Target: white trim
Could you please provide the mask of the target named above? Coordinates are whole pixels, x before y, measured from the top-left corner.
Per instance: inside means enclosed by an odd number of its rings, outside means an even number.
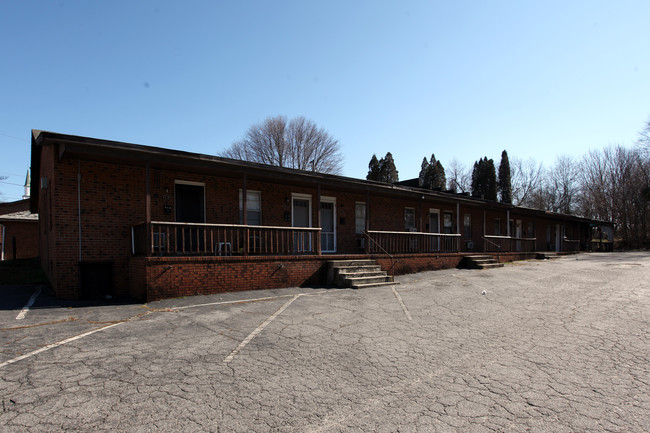
[[[366,231],[367,227],[366,228],[367,214],[367,203],[364,201],[355,201],[355,212],[354,216],[355,222],[355,234],[361,234]],[[364,212],[364,221],[363,228],[361,231],[357,231],[357,205],[359,204],[363,204]]]
[[[200,186],[205,187],[205,183],[203,182],[186,181],[182,180],[174,180],[175,184],[191,185],[196,186]]]
[[[335,253],[337,250],[337,214],[336,201],[336,197],[322,196],[321,197],[320,203],[331,203],[333,206],[333,242],[334,250],[326,250],[322,249],[321,252],[331,253]],[[322,213],[321,215],[321,238],[324,233],[331,233],[329,232],[323,232],[322,227]],[[321,240],[321,249],[323,245]]]
[[[430,208],[429,211],[429,233],[441,233],[440,230],[440,222],[441,224],[440,217],[440,209],[434,208]],[[438,218],[436,230],[438,231],[432,231],[431,222],[431,215],[433,214],[437,214]]]
[[[203,223],[207,222],[207,217],[206,188],[204,182],[199,182],[179,180],[174,180],[174,191],[173,196],[174,206],[173,210],[174,216],[174,221],[179,222],[176,221],[177,203],[176,191],[175,186],[180,185],[199,186],[203,188]]]
[[[410,207],[406,206],[403,213],[404,217],[404,225],[405,231],[417,231],[416,211],[415,207]],[[411,227],[407,227],[406,224],[406,212],[407,210],[411,210],[413,215],[413,222],[412,220],[413,226]]]
[[[263,224],[262,221],[262,197],[261,199],[262,192],[257,190],[253,190],[247,189],[247,196],[249,193],[258,194],[259,194],[259,204],[260,226]],[[239,203],[238,214],[239,216],[239,212],[243,212],[243,189],[241,188],[240,187],[238,197],[239,195]],[[241,225],[243,222],[241,219],[239,221]],[[246,211],[249,211],[248,207]]]
[[[309,222],[307,227],[312,228],[312,196],[308,194],[292,193],[291,196],[291,219],[292,227],[296,227],[294,219],[294,199],[303,200],[307,200],[309,203],[308,212]]]

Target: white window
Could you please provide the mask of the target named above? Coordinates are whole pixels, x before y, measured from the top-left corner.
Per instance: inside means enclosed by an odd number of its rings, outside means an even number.
[[[444,212],[443,217],[443,222],[444,232],[445,234],[449,234],[453,233],[453,227],[452,218],[453,216],[451,212]]]
[[[253,191],[247,190],[247,200],[246,204],[247,210],[247,225],[261,225],[262,221],[261,218],[261,192],[257,191]],[[243,202],[242,198],[243,194],[242,190],[239,190],[239,220],[240,224],[244,224],[243,213]]]
[[[366,229],[366,202],[355,202],[355,232],[358,234],[363,233]]]
[[[464,237],[470,239],[468,238],[472,238],[471,218],[471,214],[464,214]]]
[[[415,209],[413,208],[405,208],[404,213],[404,223],[405,231],[413,231],[415,228]]]

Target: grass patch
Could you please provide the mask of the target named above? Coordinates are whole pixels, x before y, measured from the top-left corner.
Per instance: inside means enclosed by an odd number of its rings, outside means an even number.
[[[36,258],[37,259],[24,259],[4,261],[0,261],[0,285],[13,285],[36,284],[49,284],[46,276],[42,270],[40,264],[40,259]]]

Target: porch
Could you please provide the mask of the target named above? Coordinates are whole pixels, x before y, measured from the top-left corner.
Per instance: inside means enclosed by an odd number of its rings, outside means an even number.
[[[374,259],[383,271],[396,275],[458,267],[469,253],[461,250],[461,234],[382,231],[370,230],[362,234],[356,251],[338,251],[334,253],[322,253],[321,246],[323,242],[321,228],[260,226],[223,224],[182,223],[156,221],[148,224],[143,223],[132,227],[130,270],[131,291],[134,296],[149,300],[173,297],[243,290],[322,285],[326,280],[327,262],[331,260],[347,260]],[[501,238],[489,240],[500,246],[498,260],[502,262],[535,258],[533,239]]]
[[[461,234],[455,234],[368,230],[358,236],[358,249],[350,251],[322,252],[322,245],[331,241],[321,228],[305,227],[291,227],[225,224],[187,223],[155,221],[150,223],[141,223],[131,227],[131,243],[132,255],[152,257],[209,256],[271,256],[276,257],[302,255],[318,256],[322,255],[353,254],[380,255],[407,254],[458,254],[463,252]],[[536,237],[523,237],[482,235],[482,243],[478,243],[467,253],[534,253],[538,246]],[[563,239],[559,244],[557,252],[574,252],[580,250],[580,240]]]

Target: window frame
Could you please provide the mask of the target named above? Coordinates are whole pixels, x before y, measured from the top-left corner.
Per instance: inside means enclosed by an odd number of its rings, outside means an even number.
[[[247,190],[247,225],[258,226],[262,226],[262,204],[261,191],[253,190]],[[244,221],[243,216],[243,190],[239,188],[239,212],[238,210],[239,218],[239,223],[243,225]],[[257,195],[258,199],[259,210],[256,211],[249,208],[248,203],[250,203],[250,194]],[[257,213],[259,222],[258,224],[252,224],[249,217],[250,213]]]

